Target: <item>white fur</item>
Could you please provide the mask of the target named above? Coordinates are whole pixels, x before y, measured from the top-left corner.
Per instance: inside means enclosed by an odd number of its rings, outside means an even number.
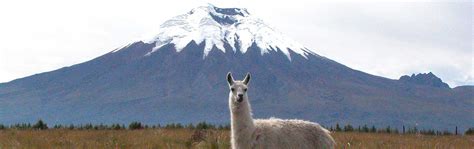
[[[253,120],[251,112],[251,108],[246,91],[247,85],[242,81],[233,81],[233,83],[229,83],[230,87],[235,89],[234,91],[230,91],[229,96],[229,105],[231,116],[231,144],[233,149],[282,149],[331,149],[335,147],[335,142],[329,133],[330,132],[319,125],[319,124],[301,120],[285,120],[273,118],[267,119],[259,119]],[[237,102],[237,94],[243,94],[243,99],[241,102]],[[247,75],[246,79],[251,76]]]

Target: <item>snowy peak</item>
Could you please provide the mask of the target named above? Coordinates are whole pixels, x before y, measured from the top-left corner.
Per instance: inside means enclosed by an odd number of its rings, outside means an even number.
[[[290,50],[297,54],[307,58],[307,55],[317,55],[303,46],[284,36],[279,32],[275,30],[260,19],[252,16],[246,9],[240,8],[219,8],[212,5],[208,5],[195,8],[185,14],[174,17],[166,21],[160,26],[159,33],[151,39],[143,42],[156,44],[155,48],[147,55],[151,54],[166,44],[173,44],[178,52],[182,50],[187,44],[193,41],[199,44],[203,42],[205,45],[203,58],[205,58],[214,47],[225,52],[224,44],[230,45],[233,51],[245,53],[251,45],[255,43],[261,50],[262,55],[271,51],[281,51],[291,60]]]
[[[237,15],[244,16],[244,17],[250,14],[248,12],[246,9],[236,8],[219,8],[212,5],[210,5],[216,12],[221,14],[228,15],[232,15],[230,16]]]
[[[222,25],[231,25],[239,22],[239,17],[245,17],[249,15],[248,11],[246,9],[234,8],[221,8],[215,7],[211,5],[211,9],[214,9],[214,11],[210,11],[209,14],[214,20],[215,21]]]
[[[205,13],[203,14],[208,13],[208,14],[213,20],[221,25],[230,25],[240,22],[238,21],[242,19],[242,17],[246,17],[250,15],[246,9],[236,8],[219,8],[209,4],[209,6],[202,6],[194,9],[189,12],[188,15],[192,15],[197,11],[202,11]]]

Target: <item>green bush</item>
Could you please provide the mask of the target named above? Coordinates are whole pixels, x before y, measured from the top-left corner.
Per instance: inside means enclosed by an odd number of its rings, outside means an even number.
[[[139,122],[133,122],[129,124],[129,129],[132,130],[139,129],[143,129],[144,128],[142,124]]]
[[[474,135],[474,127],[472,128],[470,128],[466,130],[465,135]]]
[[[43,130],[48,129],[48,127],[46,123],[44,123],[41,119],[39,120],[38,121],[38,122],[31,127],[34,129]]]

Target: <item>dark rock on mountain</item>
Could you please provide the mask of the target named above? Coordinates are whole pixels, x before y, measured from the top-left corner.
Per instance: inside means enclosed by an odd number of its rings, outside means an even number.
[[[400,78],[399,80],[403,82],[411,83],[420,85],[424,85],[429,86],[441,88],[450,88],[448,84],[443,82],[441,79],[436,76],[431,72],[427,73],[421,73],[416,75],[414,74],[410,75],[412,76],[405,75],[401,77]]]

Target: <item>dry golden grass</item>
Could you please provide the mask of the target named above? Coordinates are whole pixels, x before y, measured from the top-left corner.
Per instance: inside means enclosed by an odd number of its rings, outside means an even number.
[[[229,148],[229,132],[224,130],[214,130],[198,131],[186,129],[147,129],[143,130],[44,130],[40,131],[30,130],[0,130],[0,148],[26,148],[30,149],[59,148],[111,148],[138,148],[142,149],[155,148],[224,148]],[[474,148],[474,136],[434,136],[412,135],[383,134],[371,133],[342,133],[337,132],[332,134],[338,144],[338,148],[405,148],[409,149],[414,148],[443,148],[462,148]]]
[[[138,148],[142,149],[155,148],[223,148],[229,148],[229,135],[228,131],[217,130],[201,131],[195,131],[187,129],[148,129],[144,130],[40,130],[4,130],[0,131],[0,148],[22,148],[35,149],[58,148],[68,148],[66,149],[77,148],[99,149],[106,148]]]
[[[338,146],[337,148],[388,148],[403,149],[424,149],[422,148],[431,149],[474,149],[474,136],[433,136],[427,135],[405,134],[406,135],[398,134],[372,133],[341,132],[331,134],[336,140]]]

